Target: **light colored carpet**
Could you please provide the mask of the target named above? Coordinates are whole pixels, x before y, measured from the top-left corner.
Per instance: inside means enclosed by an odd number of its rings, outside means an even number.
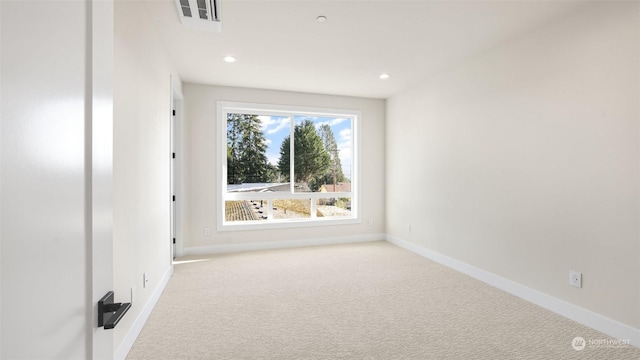
[[[129,359],[467,359],[640,359],[640,350],[631,346],[597,346],[592,344],[580,351],[573,350],[572,339],[581,337],[587,340],[611,339],[600,333],[386,242],[366,243],[182,258],[175,267],[175,273],[129,354]]]

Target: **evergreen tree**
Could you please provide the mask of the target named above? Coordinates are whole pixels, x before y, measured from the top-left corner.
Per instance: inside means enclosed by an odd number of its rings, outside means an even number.
[[[227,121],[227,184],[252,183],[270,182],[270,166],[266,155],[267,143],[261,128],[261,122],[257,115],[237,114],[228,114]]]
[[[320,182],[324,184],[332,184],[336,183],[345,182],[345,177],[343,173],[342,167],[339,155],[338,147],[333,132],[328,124],[324,124],[319,127],[318,131],[323,143],[324,148],[329,154],[331,158],[331,165],[328,171],[321,177]]]
[[[240,183],[241,174],[240,169],[240,118],[238,114],[228,114],[227,121],[227,184],[236,184]]]
[[[322,176],[330,169],[331,163],[331,157],[325,149],[321,138],[316,131],[315,126],[311,120],[306,120],[301,124],[295,125],[294,130],[294,182],[302,182],[308,184],[312,190],[316,190],[320,186],[319,181]],[[290,136],[286,136],[281,146],[278,167],[281,173],[290,181]]]

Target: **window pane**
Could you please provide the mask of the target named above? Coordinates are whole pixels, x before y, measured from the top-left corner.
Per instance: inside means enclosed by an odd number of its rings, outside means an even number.
[[[225,201],[225,220],[229,222],[232,221],[246,221],[267,220],[267,215],[266,206],[267,202],[264,200],[252,201],[244,200],[240,200],[238,201]]]
[[[323,198],[318,200],[318,204],[317,209],[318,213],[318,217],[351,217],[351,198]]]
[[[278,167],[280,155],[280,149],[285,138],[290,132],[289,118],[281,116],[263,116],[252,114],[228,113],[227,118],[227,192],[290,192],[290,183],[288,183],[288,170],[286,176],[282,175]]]
[[[329,187],[333,187],[350,190],[351,164],[351,139],[352,119],[348,117],[297,116],[293,117],[295,122],[294,135],[294,168],[295,192],[320,192]]]
[[[274,219],[286,219],[307,218],[311,217],[311,199],[279,199],[274,201],[273,214]]]

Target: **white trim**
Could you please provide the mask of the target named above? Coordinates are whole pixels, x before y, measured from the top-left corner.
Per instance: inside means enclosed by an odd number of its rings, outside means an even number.
[[[230,108],[237,112],[240,111],[246,111],[258,115],[268,115],[289,116],[293,114],[298,115],[307,115],[329,117],[327,116],[361,115],[361,111],[352,109],[338,108],[317,107],[277,104],[253,103],[226,101],[218,101],[217,105],[223,108]]]
[[[172,76],[172,98],[173,108],[176,112],[176,116],[172,116],[173,126],[173,150],[176,154],[173,164],[174,176],[174,195],[176,196],[175,209],[175,231],[176,243],[174,249],[176,257],[182,256],[182,251],[184,235],[184,227],[183,225],[184,213],[184,156],[184,96],[182,90],[178,85],[181,83],[179,79]]]
[[[271,221],[257,220],[253,221],[233,222],[226,222],[217,230],[220,232],[243,231],[256,230],[297,228],[344,225],[361,224],[363,220],[356,218],[347,216],[343,217],[336,216],[334,217],[325,217],[285,219],[275,219]]]
[[[210,246],[196,247],[190,247],[184,248],[185,255],[204,255],[250,251],[305,247],[366,242],[381,241],[385,240],[385,234],[368,234],[362,235],[328,238],[322,238],[298,240],[293,240],[269,242],[230,244],[223,244]]]
[[[640,329],[636,329],[630,326],[557,298],[499,276],[471,265],[410,242],[395,236],[387,235],[386,240],[391,243],[405,249],[481,281],[551,311],[617,339],[629,339],[633,346],[640,347]]]
[[[172,267],[168,267],[165,271],[159,283],[153,292],[151,296],[136,319],[123,340],[118,347],[114,355],[115,360],[125,359],[131,349],[154,308],[161,296],[171,277]]]

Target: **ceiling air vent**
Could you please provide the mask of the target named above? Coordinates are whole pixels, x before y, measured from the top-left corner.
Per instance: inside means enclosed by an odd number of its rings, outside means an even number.
[[[176,0],[179,16],[183,26],[190,28],[207,31],[217,32],[221,32],[220,5],[220,0]]]

